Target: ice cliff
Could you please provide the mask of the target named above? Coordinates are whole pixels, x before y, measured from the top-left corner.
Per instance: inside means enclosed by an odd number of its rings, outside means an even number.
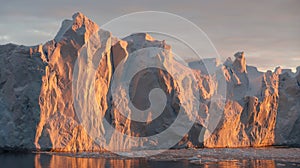
[[[0,46],[0,149],[5,150],[43,150],[66,151],[99,151],[104,149],[102,143],[107,144],[110,148],[123,149],[138,149],[144,146],[155,148],[158,144],[169,143],[168,139],[146,138],[166,130],[172,124],[181,113],[188,116],[183,122],[192,122],[191,129],[172,148],[199,147],[241,147],[281,145],[300,146],[300,78],[300,67],[296,73],[278,68],[274,71],[260,72],[254,67],[247,65],[244,52],[235,53],[233,62],[229,57],[223,64],[213,59],[208,59],[189,63],[189,68],[174,58],[171,52],[171,47],[164,41],[155,40],[147,33],[133,34],[122,39],[114,38],[109,31],[103,30],[96,24],[81,13],[75,13],[72,20],[65,20],[55,38],[42,45],[28,47],[20,45],[8,44]],[[223,78],[226,85],[226,101],[223,105],[210,101],[218,93],[219,78]],[[97,108],[97,115],[104,118],[115,130],[111,131],[104,125],[102,120],[93,120],[88,123],[80,123],[89,119],[96,114],[84,110],[87,105],[91,108]],[[162,68],[147,68],[135,74],[131,81],[126,81],[127,72],[133,72],[144,61]],[[151,109],[147,116],[139,115],[140,119],[148,119],[143,122],[134,122],[130,104],[141,110]],[[149,100],[149,95],[154,88],[160,88],[166,96]],[[77,108],[82,110],[79,116],[75,111],[73,95],[79,99],[84,99],[85,104],[77,104]],[[206,122],[213,118],[217,113],[220,118],[213,130]],[[159,107],[152,107],[150,103],[157,103],[163,106],[163,113],[157,117],[154,111]],[[148,53],[147,48],[159,48],[163,51],[154,57]],[[113,78],[120,84],[130,82],[129,94],[128,96],[123,85],[112,85]],[[79,53],[90,53],[98,51],[99,58],[91,57],[79,57]],[[98,136],[97,142],[81,124],[89,124],[93,134]],[[117,132],[131,136],[145,137],[138,141],[129,140],[125,135],[120,137]],[[212,65],[216,69],[220,69],[214,74],[208,74],[206,64]],[[71,89],[76,81],[76,87],[88,95],[81,95]],[[91,104],[89,100],[92,95],[97,105]],[[120,113],[119,109],[125,110],[127,117]],[[111,138],[109,142],[104,138],[108,133]],[[138,50],[147,57],[139,57]],[[74,79],[74,67],[78,76]],[[115,93],[109,90],[115,86]],[[207,109],[215,109],[216,114]],[[176,134],[176,130],[172,130],[170,134]],[[91,65],[89,60],[93,60]]]

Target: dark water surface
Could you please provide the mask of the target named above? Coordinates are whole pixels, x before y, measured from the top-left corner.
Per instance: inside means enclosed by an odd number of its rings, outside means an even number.
[[[20,168],[24,167],[41,168],[58,168],[81,167],[85,168],[90,167],[96,168],[100,167],[131,168],[153,168],[151,167],[160,168],[165,168],[169,167],[173,168],[192,167],[228,167],[232,168],[247,167],[257,167],[262,168],[266,167],[270,168],[281,167],[300,167],[300,160],[286,161],[276,158],[260,159],[256,157],[254,158],[250,156],[246,158],[227,158],[225,159],[220,156],[216,155],[212,157],[202,156],[196,157],[192,157],[185,153],[189,153],[184,150],[176,152],[181,153],[183,157],[177,158],[173,157],[165,157],[169,155],[169,154],[162,155],[162,157],[142,158],[135,158],[113,157],[106,157],[102,155],[84,156],[73,155],[54,153],[4,153],[0,154],[0,168]],[[176,153],[175,151],[170,153]],[[224,153],[223,151],[220,152]]]

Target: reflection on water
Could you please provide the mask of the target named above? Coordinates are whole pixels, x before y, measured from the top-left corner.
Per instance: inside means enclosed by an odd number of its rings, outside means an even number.
[[[114,159],[96,158],[98,159],[92,158],[81,158],[71,157],[52,155],[54,156],[48,156],[48,158],[46,158],[42,155],[38,154],[35,157],[35,167],[37,168],[48,167],[52,168],[61,167],[107,167],[111,165],[113,165],[113,167],[123,168],[127,168],[135,166],[142,164],[139,160],[128,160]]]
[[[96,167],[102,168],[107,167],[124,168],[139,167],[148,168],[152,167],[161,168],[170,167],[174,168],[189,167],[203,167],[207,168],[214,167],[228,167],[232,168],[249,167],[256,167],[261,168],[265,167],[272,168],[284,166],[293,167],[299,166],[298,164],[286,163],[279,163],[273,160],[221,160],[211,159],[213,160],[205,159],[194,160],[168,161],[157,161],[142,159],[124,159],[102,158],[80,158],[74,157],[53,155],[43,154],[13,154],[7,153],[5,154],[0,154],[0,167],[7,167],[11,168],[18,167],[25,167],[48,168],[57,168],[64,167],[62,168],[91,167]]]
[[[134,167],[139,168],[139,167],[143,168],[147,168],[154,167],[161,168],[170,167],[174,168],[189,167],[189,162],[185,161],[178,162],[166,161],[151,161],[143,159],[123,159],[101,158],[79,158],[75,157],[63,156],[43,154],[13,154],[7,153],[9,154],[0,154],[0,167],[15,168],[27,167],[44,168],[75,168],[80,167],[89,168],[87,167],[98,168],[110,167],[117,168],[130,168]]]
[[[246,167],[263,168],[276,168],[276,162],[273,160],[231,160],[227,161],[221,161],[213,162],[209,161],[200,163],[198,163],[199,166],[206,168],[218,167],[231,168],[242,168]],[[197,164],[197,163],[194,162],[194,164]]]

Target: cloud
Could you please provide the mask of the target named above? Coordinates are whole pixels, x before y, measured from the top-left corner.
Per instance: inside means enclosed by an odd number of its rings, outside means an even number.
[[[9,40],[9,37],[6,35],[2,36],[0,36],[0,40]]]
[[[10,39],[11,38],[7,35],[0,35],[0,44],[9,43]]]
[[[37,34],[35,35],[44,36],[50,38],[56,35],[48,32],[35,29],[32,30],[28,30],[28,33]]]

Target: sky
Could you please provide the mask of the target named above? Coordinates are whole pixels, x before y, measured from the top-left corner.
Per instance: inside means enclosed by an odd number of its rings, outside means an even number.
[[[222,1],[212,0],[184,1],[180,0],[161,1],[155,0],[130,0],[124,1],[110,0],[108,1],[76,0],[11,0],[7,1],[1,0],[0,13],[0,44],[13,43],[25,45],[34,45],[43,43],[54,38],[59,29],[61,22],[65,19],[70,19],[74,12],[81,12],[90,18],[100,26],[115,18],[132,12],[149,11],[161,11],[173,13],[189,20],[194,23],[206,33],[222,57],[233,57],[233,54],[238,51],[244,51],[246,55],[247,63],[255,66],[264,71],[268,69],[273,70],[278,66],[285,68],[294,68],[300,65],[300,0],[226,0]]]

